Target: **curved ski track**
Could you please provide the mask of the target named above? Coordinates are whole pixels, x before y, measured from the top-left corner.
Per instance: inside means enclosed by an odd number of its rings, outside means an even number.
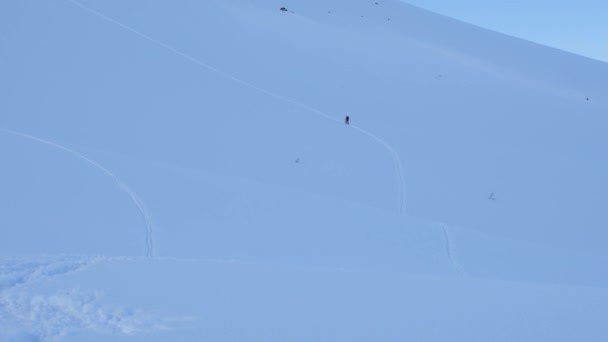
[[[453,255],[449,235],[447,230],[447,226],[445,224],[441,224],[440,226],[443,232],[445,244],[445,249],[447,258],[449,259],[454,269],[459,275],[460,277],[465,278],[466,274],[464,270],[461,265],[457,262]]]
[[[76,0],[68,0],[74,5],[94,15],[121,27],[126,30],[140,37],[174,53],[198,66],[216,73],[246,87],[253,89],[274,98],[294,105],[309,111],[328,120],[341,124],[340,120],[331,115],[313,107],[289,98],[280,95],[261,87],[255,85],[239,78],[216,67],[210,65],[190,55],[179,50],[168,44],[158,40],[132,27],[114,19],[101,12],[91,8]],[[399,215],[403,215],[405,210],[405,182],[403,172],[402,164],[398,154],[393,147],[377,136],[357,126],[350,125],[363,134],[373,139],[387,149],[391,156],[395,165],[395,169],[398,176],[397,180],[399,184]]]
[[[44,144],[71,154],[81,159],[95,167],[114,180],[114,181],[122,191],[126,193],[138,209],[142,216],[146,227],[146,254],[149,258],[154,255],[153,227],[150,216],[138,196],[113,173],[98,163],[83,155],[71,149],[53,142],[27,134],[6,129],[0,128],[0,131]]]

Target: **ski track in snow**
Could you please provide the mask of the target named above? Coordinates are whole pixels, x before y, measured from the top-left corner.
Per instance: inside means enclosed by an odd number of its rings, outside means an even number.
[[[399,214],[402,215],[404,214],[405,206],[405,184],[403,170],[401,160],[397,152],[387,143],[383,140],[377,136],[362,128],[355,125],[350,125],[355,129],[371,138],[379,143],[385,147],[390,153],[394,163],[398,178],[400,202],[399,205]]]
[[[452,251],[451,242],[447,229],[447,226],[444,224],[440,224],[441,229],[443,233],[445,242],[445,249],[447,258],[449,259],[454,269],[460,276],[460,277],[465,278],[466,274],[464,270],[460,264],[455,259]]]
[[[143,217],[146,229],[146,255],[149,257],[154,256],[153,228],[150,216],[138,196],[113,173],[98,163],[83,155],[71,149],[53,142],[27,134],[1,128],[0,131],[24,138],[44,144],[69,153],[85,161],[100,170],[115,181],[121,190],[126,193],[138,209]]]
[[[121,27],[126,30],[165,49],[166,49],[203,68],[209,70],[251,89],[258,91],[278,100],[300,107],[326,119],[341,124],[340,120],[331,115],[306,104],[297,101],[277,94],[273,92],[243,80],[233,75],[200,60],[144,33],[132,27],[114,19],[108,16],[103,13],[91,8],[76,0],[68,0],[74,5],[90,13]],[[357,126],[352,125],[350,126],[379,143],[389,151],[395,165],[395,169],[398,175],[397,180],[399,184],[399,215],[403,215],[405,210],[405,179],[403,172],[402,164],[398,154],[393,147],[377,136]]]

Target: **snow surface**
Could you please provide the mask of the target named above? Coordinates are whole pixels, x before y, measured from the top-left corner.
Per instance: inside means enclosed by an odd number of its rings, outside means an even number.
[[[606,133],[608,126],[608,65],[482,29],[391,0],[370,1],[180,0],[171,1],[27,0],[0,3],[0,189],[0,341],[599,341],[608,337],[608,250]]]

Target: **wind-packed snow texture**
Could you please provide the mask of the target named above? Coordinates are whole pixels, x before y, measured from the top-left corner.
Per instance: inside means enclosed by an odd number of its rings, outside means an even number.
[[[599,341],[608,337],[608,241],[607,116],[608,65],[472,26],[392,0],[373,1],[177,0],[173,1],[27,0],[0,3],[0,300],[0,341]]]

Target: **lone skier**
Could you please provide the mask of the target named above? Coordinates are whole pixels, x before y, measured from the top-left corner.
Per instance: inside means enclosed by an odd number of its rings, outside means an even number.
[[[345,119],[345,124],[347,124],[348,125],[350,121],[350,120],[349,116],[346,116]]]

